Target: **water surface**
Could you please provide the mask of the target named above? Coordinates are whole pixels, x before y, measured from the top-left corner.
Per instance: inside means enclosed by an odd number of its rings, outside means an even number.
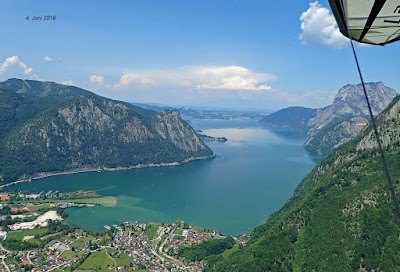
[[[67,210],[70,221],[90,230],[103,230],[103,225],[132,220],[147,222],[169,222],[180,220],[207,228],[213,228],[227,234],[237,234],[251,231],[255,227],[265,222],[269,215],[279,209],[291,195],[299,182],[316,165],[303,147],[305,139],[301,137],[284,137],[264,128],[258,127],[255,121],[245,120],[192,120],[191,125],[209,135],[227,137],[228,141],[224,143],[212,142],[207,143],[217,156],[210,160],[190,162],[184,165],[172,167],[157,167],[114,172],[88,173],[52,177],[10,187],[8,190],[26,190],[36,192],[52,190],[66,191],[83,190],[94,190],[103,195],[115,196],[118,204],[114,207],[73,208]]]

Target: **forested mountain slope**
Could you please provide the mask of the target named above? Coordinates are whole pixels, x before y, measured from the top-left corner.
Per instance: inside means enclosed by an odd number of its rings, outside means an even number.
[[[302,134],[306,134],[310,128],[308,125],[309,120],[315,116],[317,112],[317,109],[306,108],[302,107],[290,107],[283,109],[266,116],[259,121],[259,123],[268,126],[278,128],[285,128],[293,130],[298,132]]]
[[[225,258],[220,255],[209,259],[209,270],[214,271],[370,271],[400,271],[400,222],[396,217],[385,177],[382,170],[381,160],[377,150],[371,127],[367,126],[352,140],[340,147],[318,165],[300,184],[291,198],[282,209],[271,216],[267,223],[255,229],[248,244],[236,252]],[[377,121],[397,194],[400,193],[399,181],[400,177],[400,103],[397,97],[380,116]]]
[[[165,111],[158,113],[140,108],[130,104],[105,98],[85,90],[70,86],[66,86],[50,82],[26,81],[15,79],[0,83],[0,178],[6,182],[18,179],[22,176],[34,176],[38,173],[91,168],[128,167],[143,164],[154,164],[180,162],[195,158],[213,156],[212,152],[202,141],[188,124],[180,118],[179,112],[173,111]]]

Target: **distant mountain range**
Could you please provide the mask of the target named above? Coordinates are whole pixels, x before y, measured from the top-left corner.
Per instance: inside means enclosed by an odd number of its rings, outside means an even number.
[[[257,120],[261,118],[267,114],[264,112],[245,110],[240,110],[218,109],[194,109],[186,107],[173,107],[169,106],[155,105],[140,103],[131,103],[134,105],[145,109],[152,110],[158,112],[165,110],[165,109],[178,111],[183,119],[187,120],[198,119],[223,119],[227,120],[232,119],[252,119]]]
[[[289,107],[276,112],[266,116],[259,121],[261,124],[270,126],[276,128],[290,129],[303,134],[307,134],[310,129],[308,123],[310,119],[314,117],[317,113],[317,109],[313,109],[302,107]]]
[[[78,169],[130,167],[140,165],[178,163],[197,158],[204,158],[213,156],[213,152],[207,147],[187,122],[183,121],[177,111],[167,110],[158,113],[126,103],[105,98],[80,88],[53,83],[28,80],[11,79],[0,83],[0,177],[6,182],[15,180],[24,176],[33,177],[39,173],[64,171]]]
[[[361,84],[353,85],[349,84],[341,88],[335,97],[332,104],[322,109],[312,109],[297,107],[292,107],[281,110],[266,117],[260,120],[260,123],[268,126],[289,128],[307,135],[307,139],[304,145],[307,150],[325,156],[339,146],[353,138],[369,121],[369,114]],[[374,115],[378,114],[389,105],[390,102],[398,95],[396,91],[386,86],[381,82],[376,83],[366,83],[366,87],[370,100]]]
[[[228,254],[213,255],[206,258],[208,265],[207,271],[225,272],[258,271],[325,271],[329,272],[376,271],[400,271],[400,227],[382,169],[381,159],[377,149],[376,139],[370,125],[366,125],[353,139],[337,148],[324,160],[316,166],[298,186],[294,194],[282,208],[268,219],[267,223],[258,227],[251,233],[249,242],[241,248]],[[396,194],[400,194],[400,171],[399,165],[400,142],[400,98],[396,97],[377,119],[378,129],[381,133],[383,147],[386,151],[387,160],[395,186]],[[355,114],[361,117],[365,117],[365,111],[361,106],[357,112],[351,103],[357,99],[358,86],[345,86],[335,100],[335,105],[321,110],[318,117],[312,120],[317,124],[324,119],[323,124],[332,122],[335,118],[322,118],[329,112],[337,116],[349,114],[348,118]],[[383,84],[369,84],[369,88],[373,87],[377,91],[394,95],[391,89],[383,88]],[[388,100],[381,100],[381,103],[373,105],[376,113]]]

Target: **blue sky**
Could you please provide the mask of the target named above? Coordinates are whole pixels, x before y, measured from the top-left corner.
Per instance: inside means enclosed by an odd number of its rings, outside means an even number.
[[[321,107],[330,103],[340,87],[346,84],[359,82],[348,41],[338,33],[327,2],[246,0],[174,1],[170,0],[92,1],[49,1],[43,0],[9,1],[0,1],[0,28],[2,36],[0,47],[0,81],[12,77],[52,81],[79,86],[110,98],[133,102],[148,102],[175,105],[275,109],[294,105]],[[385,47],[365,46],[356,45],[366,82],[381,81],[400,92],[400,81],[397,64],[394,60],[398,58],[400,42]],[[50,21],[33,21],[32,16],[54,15],[57,19]],[[28,15],[32,20],[25,20]]]

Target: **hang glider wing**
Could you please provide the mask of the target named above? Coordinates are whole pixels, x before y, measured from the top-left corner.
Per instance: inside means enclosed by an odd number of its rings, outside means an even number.
[[[383,45],[400,40],[400,0],[329,0],[329,2],[340,30],[342,34],[356,41],[363,43],[379,45]],[[349,29],[350,37],[347,32],[345,23],[345,19]]]

